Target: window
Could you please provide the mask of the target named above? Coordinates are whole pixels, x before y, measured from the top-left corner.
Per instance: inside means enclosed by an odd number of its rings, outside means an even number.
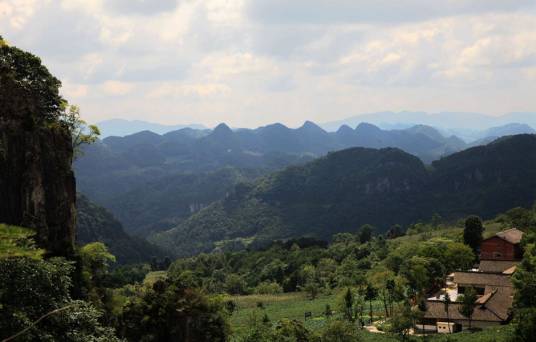
[[[493,252],[493,258],[502,258],[502,253],[498,252]]]

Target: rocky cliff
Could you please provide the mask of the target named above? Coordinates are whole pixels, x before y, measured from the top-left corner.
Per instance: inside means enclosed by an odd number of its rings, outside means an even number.
[[[49,73],[37,57],[16,48],[7,46],[0,38],[0,223],[4,223],[32,228],[37,231],[37,243],[52,255],[70,256],[74,249],[74,235],[76,212],[75,208],[76,194],[75,178],[71,166],[73,151],[69,129],[59,120],[63,101],[58,92],[61,83]]]
[[[68,255],[72,253],[74,248],[74,235],[76,211],[75,207],[76,191],[74,174],[71,168],[72,152],[71,137],[67,130],[60,128],[36,128],[28,130],[24,128],[22,123],[8,118],[0,118],[0,222],[32,228],[36,229],[38,244],[44,247],[54,255]]]

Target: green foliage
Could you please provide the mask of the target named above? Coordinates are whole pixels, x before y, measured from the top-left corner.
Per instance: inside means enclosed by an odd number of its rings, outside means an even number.
[[[59,121],[63,106],[64,101],[59,93],[60,81],[50,74],[39,58],[29,53],[8,45],[7,45],[3,39],[0,45],[0,102],[2,105],[0,108],[0,116],[6,117],[15,115],[24,119],[27,126],[31,127],[44,123],[54,123]],[[18,99],[24,99],[24,101],[16,100]]]
[[[88,303],[81,301],[72,301],[70,295],[72,284],[70,276],[73,270],[72,264],[58,258],[47,261],[24,258],[8,258],[0,260],[0,302],[2,306],[2,315],[0,315],[0,338],[6,338],[20,332],[25,328],[29,328],[16,340],[27,341],[116,341],[112,329],[104,327],[100,324],[101,313]]]
[[[533,307],[529,308],[521,309],[516,312],[516,327],[513,335],[510,341],[517,342],[529,342],[534,341],[534,337],[536,336],[536,308]]]
[[[83,154],[82,145],[95,143],[97,141],[100,134],[99,128],[95,125],[88,125],[80,116],[80,108],[75,105],[69,105],[65,104],[65,107],[61,113],[59,118],[70,130],[72,138],[72,144],[74,152],[74,158],[80,157]]]
[[[111,271],[106,278],[105,282],[107,287],[118,288],[122,287],[128,284],[137,284],[142,283],[146,276],[151,270],[150,266],[147,264],[132,264],[128,265],[122,265],[111,270]]]
[[[45,251],[37,248],[33,239],[35,232],[30,229],[0,224],[0,259],[15,257],[27,257],[33,259],[41,259]]]
[[[283,289],[281,285],[276,282],[261,282],[260,284],[256,286],[254,292],[257,294],[275,294],[282,293]]]
[[[470,287],[465,290],[465,291],[463,295],[461,308],[460,311],[461,314],[468,318],[469,322],[469,328],[471,328],[472,319],[473,313],[476,307],[477,294],[474,288]]]
[[[322,333],[322,342],[358,342],[362,341],[360,337],[359,333],[355,325],[348,322],[336,320],[332,322],[326,327]]]
[[[466,219],[463,237],[464,243],[472,248],[476,255],[481,243],[483,239],[482,234],[484,230],[481,219],[477,216],[471,216]]]
[[[408,302],[404,302],[395,312],[391,320],[391,324],[390,331],[400,336],[404,341],[409,334],[410,330],[414,325],[414,314]]]
[[[147,289],[139,296],[131,298],[123,310],[123,315],[121,319],[121,334],[130,341],[170,341],[174,340],[183,341],[226,341],[230,331],[227,321],[223,302],[221,300],[208,298],[195,289],[184,288],[179,284],[175,284],[169,280],[161,280],[154,283],[152,288]]]
[[[489,218],[512,207],[531,205],[534,197],[530,189],[536,188],[536,179],[532,176],[536,171],[536,156],[521,151],[536,149],[536,135],[521,135],[511,137],[489,145],[460,152],[436,161],[429,171],[417,158],[395,149],[375,150],[356,148],[335,152],[304,165],[292,167],[261,178],[245,191],[233,193],[192,216],[169,230],[154,237],[154,242],[173,249],[179,257],[213,251],[220,242],[239,238],[258,241],[292,237],[307,236],[329,240],[334,234],[350,231],[365,224],[371,224],[377,227],[377,233],[383,233],[396,223],[406,227],[416,222],[428,221],[436,213],[432,223],[413,227],[409,234],[426,230],[432,232],[441,228],[437,222],[439,215],[448,221],[454,221],[474,212],[485,218]]]
[[[511,209],[504,214],[500,219],[513,227],[520,229],[524,231],[528,231],[536,227],[536,209],[533,205],[533,208],[529,209],[519,207]]]
[[[369,242],[371,240],[374,229],[374,227],[368,224],[361,226],[360,230],[359,231],[359,235],[358,237],[360,242],[363,243]]]
[[[522,261],[518,267],[512,278],[512,281],[516,290],[515,295],[515,302],[516,308],[522,309],[529,308],[536,308],[536,243],[528,243],[525,247],[524,256]],[[524,237],[524,241],[529,241],[536,237],[536,231]]]

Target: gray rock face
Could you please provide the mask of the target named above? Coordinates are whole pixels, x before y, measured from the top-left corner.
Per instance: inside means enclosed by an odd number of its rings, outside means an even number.
[[[74,175],[71,166],[73,155],[70,132],[66,129],[58,126],[27,126],[20,117],[1,115],[0,120],[0,223],[4,223],[31,228],[37,230],[37,241],[39,246],[46,249],[51,255],[70,256],[74,250],[74,244],[76,213],[75,205],[76,199],[76,187]]]

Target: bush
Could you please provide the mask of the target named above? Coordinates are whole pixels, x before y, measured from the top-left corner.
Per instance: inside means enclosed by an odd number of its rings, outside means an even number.
[[[341,321],[337,320],[330,323],[324,330],[322,334],[322,342],[357,342],[361,341],[358,330],[354,324],[345,321]]]
[[[258,285],[257,285],[254,291],[257,294],[278,294],[283,292],[283,288],[278,283],[274,282],[262,282]]]

